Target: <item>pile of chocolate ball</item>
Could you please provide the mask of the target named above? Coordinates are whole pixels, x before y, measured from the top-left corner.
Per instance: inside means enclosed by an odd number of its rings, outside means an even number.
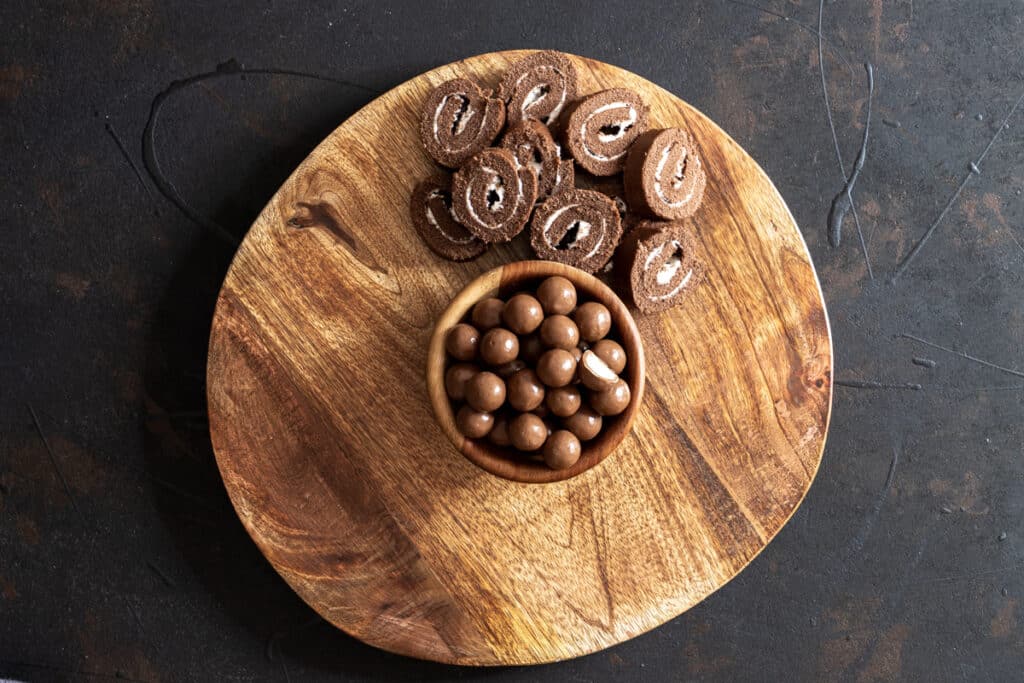
[[[577,290],[568,279],[557,276],[544,279],[534,291],[522,291],[505,300],[493,297],[476,302],[467,319],[449,329],[445,342],[449,363],[445,375],[445,388],[455,411],[457,428],[469,439],[487,439],[497,447],[508,448],[510,457],[534,457],[553,469],[571,468],[581,457],[582,442],[592,440],[603,430],[604,418],[621,414],[632,400],[628,383],[619,376],[628,362],[624,348],[614,338],[612,318],[607,307],[596,301],[578,302]]]

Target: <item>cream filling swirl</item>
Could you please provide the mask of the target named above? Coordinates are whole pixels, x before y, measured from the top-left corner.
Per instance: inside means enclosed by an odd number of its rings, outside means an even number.
[[[636,109],[627,102],[620,101],[603,105],[592,111],[588,117],[580,126],[580,136],[582,147],[588,156],[603,161],[611,161],[616,160],[626,155],[628,148],[615,155],[607,155],[594,151],[589,145],[587,139],[587,129],[590,123],[598,114],[618,108],[628,108],[629,112],[628,116],[615,122],[619,129],[615,134],[598,133],[598,141],[606,145],[620,138],[625,134],[627,129],[636,123],[638,116]]]
[[[682,259],[674,257],[660,267],[655,277],[656,283],[660,286],[668,285],[678,274],[682,266]],[[647,298],[653,301],[661,301],[676,296],[689,282],[693,274],[693,269],[690,269],[677,285],[667,292],[659,295],[652,295]],[[644,270],[649,269],[654,261],[662,254],[666,245],[663,243],[650,251],[647,255],[644,262]],[[682,247],[676,239],[669,244],[675,249]]]
[[[425,214],[427,222],[432,226],[446,239],[454,244],[462,245],[471,243],[475,238],[471,235],[467,237],[460,237],[454,236],[447,232],[437,220],[429,203],[430,199],[443,197],[443,193],[438,190],[434,190],[428,196],[428,200],[425,206]],[[451,218],[454,220],[454,213]]]
[[[696,184],[693,185],[685,196],[677,201],[671,201],[662,186],[661,179],[663,173],[672,149],[678,143],[670,142],[663,150],[654,173],[654,190],[658,198],[666,205],[670,207],[676,207],[684,205],[692,199]],[[699,168],[699,158],[688,154],[684,148],[682,155],[675,168],[672,181],[672,187],[676,190],[685,180],[679,179],[683,174],[683,167],[689,156],[697,168],[692,172],[697,172]]]
[[[557,244],[553,243],[550,235],[552,227],[557,219],[569,210],[581,206],[577,204],[568,204],[554,211],[546,220],[543,227],[543,233],[545,241],[553,250],[558,250]],[[578,220],[577,234],[565,250],[573,250],[592,234],[593,225],[585,220]],[[594,246],[585,254],[584,259],[591,258],[599,251],[605,239],[606,232],[598,234]]]

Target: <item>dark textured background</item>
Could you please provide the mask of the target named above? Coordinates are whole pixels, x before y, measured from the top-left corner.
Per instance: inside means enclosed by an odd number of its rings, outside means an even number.
[[[1024,356],[1024,109],[1017,112],[913,264],[892,284],[894,267],[935,219],[1024,89],[1024,4],[1015,0],[838,0],[825,4],[826,63],[838,138],[848,165],[858,148],[867,104],[863,60],[876,66],[876,93],[866,166],[854,193],[875,275],[870,281],[849,220],[841,248],[828,247],[824,217],[842,182],[825,116],[818,67],[815,0],[760,0],[790,20],[731,2],[688,2],[672,8],[613,1],[574,11],[544,3],[325,3],[239,2],[229,6],[147,0],[45,3],[0,2],[0,570],[0,675],[32,680],[344,680],[477,678],[495,680],[1019,680],[1024,666],[1024,426]],[[300,601],[262,558],[233,513],[214,465],[203,416],[205,347],[213,303],[232,251],[227,242],[187,217],[162,194],[143,161],[143,132],[155,97],[173,82],[235,60],[246,68],[301,71],[351,83],[280,74],[228,74],[178,89],[164,101],[154,142],[164,176],[196,214],[240,237],[279,184],[320,139],[373,96],[429,68],[476,53],[516,47],[550,47],[591,56],[633,70],[685,98],[717,121],[762,164],[792,208],[818,267],[834,330],[836,380],[919,384],[921,389],[836,387],[832,427],[820,472],[803,506],[770,547],[741,576],[691,611],[643,637],[589,657],[537,669],[465,670],[385,655],[331,629]],[[1002,370],[897,336],[903,332],[1002,366]],[[933,369],[912,364],[914,355],[938,362]]]

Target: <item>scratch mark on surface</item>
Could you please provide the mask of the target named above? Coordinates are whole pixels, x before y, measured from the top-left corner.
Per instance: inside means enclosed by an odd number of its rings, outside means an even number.
[[[67,481],[47,440],[35,410],[30,403],[26,403],[32,418],[36,430],[44,446],[53,467],[56,472],[66,494],[77,514],[81,517],[81,512],[71,491]]]
[[[999,137],[1002,131],[1008,127],[1008,122],[1024,99],[1024,92],[1018,98],[995,132],[979,157],[974,161],[970,162],[968,171],[938,216],[899,264],[891,277],[891,281],[895,282],[906,270],[918,255],[925,244],[932,236],[970,181],[972,177],[981,173],[980,167],[989,152]]]
[[[913,363],[920,366],[930,368],[935,368],[937,364],[934,360],[928,358],[920,357],[913,357],[912,360]]]
[[[893,454],[883,490],[883,495],[887,493],[891,489],[894,478],[894,476],[899,459],[899,453],[900,449],[898,445],[894,445],[892,449]]]
[[[1024,566],[1024,560],[1018,557],[1018,560],[1012,564],[1005,566],[983,571],[960,574],[955,574],[943,576],[918,579],[918,584],[937,583],[951,582],[976,579],[1000,574],[1009,571],[1016,570]]]
[[[157,565],[151,561],[147,561],[146,564],[166,585],[168,587],[172,588],[176,587],[174,581]]]
[[[846,181],[840,193],[833,199],[828,216],[829,239],[832,246],[840,246],[842,226],[848,211],[853,211],[856,219],[855,207],[852,196],[852,192],[865,163],[870,128],[874,85],[873,68],[870,63],[864,63],[868,82],[868,96],[866,117],[862,140],[851,174],[847,176],[843,173]],[[858,220],[856,220],[860,244],[870,279],[874,280],[873,272],[863,234]]]
[[[892,486],[899,458],[899,446],[894,444],[892,450],[892,457],[883,487],[873,503],[860,530],[851,540],[845,551],[844,555],[848,560],[861,553],[877,521],[887,496]]]
[[[246,68],[233,59],[217,66],[215,70],[198,74],[171,82],[168,87],[156,95],[151,104],[150,112],[143,134],[143,160],[149,176],[160,192],[188,218],[198,225],[209,231],[234,248],[239,246],[240,240],[223,226],[192,208],[182,197],[173,183],[163,172],[156,150],[156,130],[162,107],[169,97],[185,88],[201,83],[207,80],[239,75],[278,75],[311,79],[360,89],[373,94],[380,94],[379,90],[351,82],[320,75],[293,70],[261,68]]]
[[[144,639],[146,638],[145,629],[138,613],[129,601],[127,596],[121,595],[122,599],[127,609],[131,614],[138,625],[140,633]]]
[[[1024,378],[1024,372],[1015,369],[1002,366],[996,364],[963,352],[931,342],[907,333],[901,333],[899,336],[960,357],[978,364],[993,368],[1005,373]]]
[[[942,388],[949,391],[1020,391],[1024,390],[1024,384],[1019,385],[1003,385],[987,386],[965,387],[957,385],[953,385],[941,387]]]
[[[1008,226],[1005,226],[1005,230],[1015,244],[1022,253],[1024,253],[1024,247],[1014,234],[1013,229]]]
[[[127,150],[125,146],[113,126],[110,122],[105,122],[105,128],[108,134],[113,140],[124,159],[125,159],[144,190],[152,202],[156,203],[156,198],[148,184],[143,177],[142,173]],[[160,208],[154,205],[154,214],[160,216]]]
[[[848,380],[836,379],[833,384],[850,388],[871,389],[897,389],[918,390],[922,390],[922,385],[917,383],[885,383],[873,381],[861,380]]]
[[[823,20],[824,0],[819,0],[818,26],[817,28],[819,71],[826,114],[839,168],[844,184],[850,186],[850,178],[847,176],[831,111],[831,107],[827,85],[824,59],[822,47],[823,34],[822,29]],[[870,278],[874,279],[863,236],[863,232],[856,209],[849,192],[847,194],[848,203],[839,212],[834,199],[829,216],[829,240],[832,246],[838,246],[841,238],[841,228],[842,218],[847,210],[852,211]],[[868,129],[866,125],[860,156],[866,152],[866,145]],[[873,77],[870,65],[864,65],[868,71],[869,87],[873,89]],[[835,220],[834,213],[838,214],[839,229],[833,229],[832,224]],[[869,97],[869,116],[870,114],[870,95]]]
[[[782,19],[784,21],[792,24],[814,36],[816,33],[813,27],[809,25],[794,19],[787,15],[753,3],[745,2],[742,0],[726,0],[732,4],[748,8],[772,16]],[[826,37],[821,36],[821,38],[833,53],[839,58],[852,74],[853,70],[852,65],[837,46]]]

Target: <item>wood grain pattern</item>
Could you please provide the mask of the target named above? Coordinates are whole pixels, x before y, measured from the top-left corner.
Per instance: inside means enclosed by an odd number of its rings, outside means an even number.
[[[630,429],[642,403],[646,373],[646,364],[640,332],[628,308],[612,289],[592,275],[574,267],[550,261],[533,260],[514,262],[484,273],[468,284],[439,316],[430,340],[426,368],[427,389],[435,416],[441,429],[457,449],[473,462],[489,472],[516,481],[528,483],[548,483],[571,478],[599,464],[610,455]],[[571,281],[579,292],[580,300],[598,301],[608,308],[612,318],[613,335],[622,345],[629,361],[622,377],[630,387],[631,403],[621,415],[603,418],[602,432],[592,440],[584,442],[580,459],[571,467],[554,471],[542,463],[518,457],[514,449],[502,449],[483,439],[467,439],[458,431],[451,403],[444,385],[447,354],[444,345],[447,332],[462,319],[478,301],[491,296],[506,297],[514,292],[535,288],[541,279],[552,276],[561,276]]]
[[[709,178],[705,201],[695,220],[709,273],[685,304],[664,314],[637,318],[647,357],[646,394],[632,430],[608,462],[567,481],[536,486],[506,481],[475,467],[454,449],[433,418],[423,375],[433,322],[459,290],[483,271],[529,256],[522,240],[493,250],[475,262],[457,264],[439,260],[416,237],[406,211],[413,184],[433,170],[416,137],[417,112],[431,86],[465,74],[492,85],[521,51],[483,55],[433,70],[386,93],[339,127],[302,163],[262,212],[236,255],[218,301],[209,350],[208,395],[212,439],[226,487],[244,524],[269,560],[301,596],[330,622],[370,644],[407,655],[467,665],[537,663],[582,655],[628,639],[680,614],[728,581],[764,547],[795,511],[818,469],[830,414],[832,354],[828,324],[815,272],[794,220],[771,182],[753,160],[708,118],[661,88],[617,67],[575,57],[583,93],[620,85],[641,91],[651,107],[652,126],[686,126],[697,139]]]

